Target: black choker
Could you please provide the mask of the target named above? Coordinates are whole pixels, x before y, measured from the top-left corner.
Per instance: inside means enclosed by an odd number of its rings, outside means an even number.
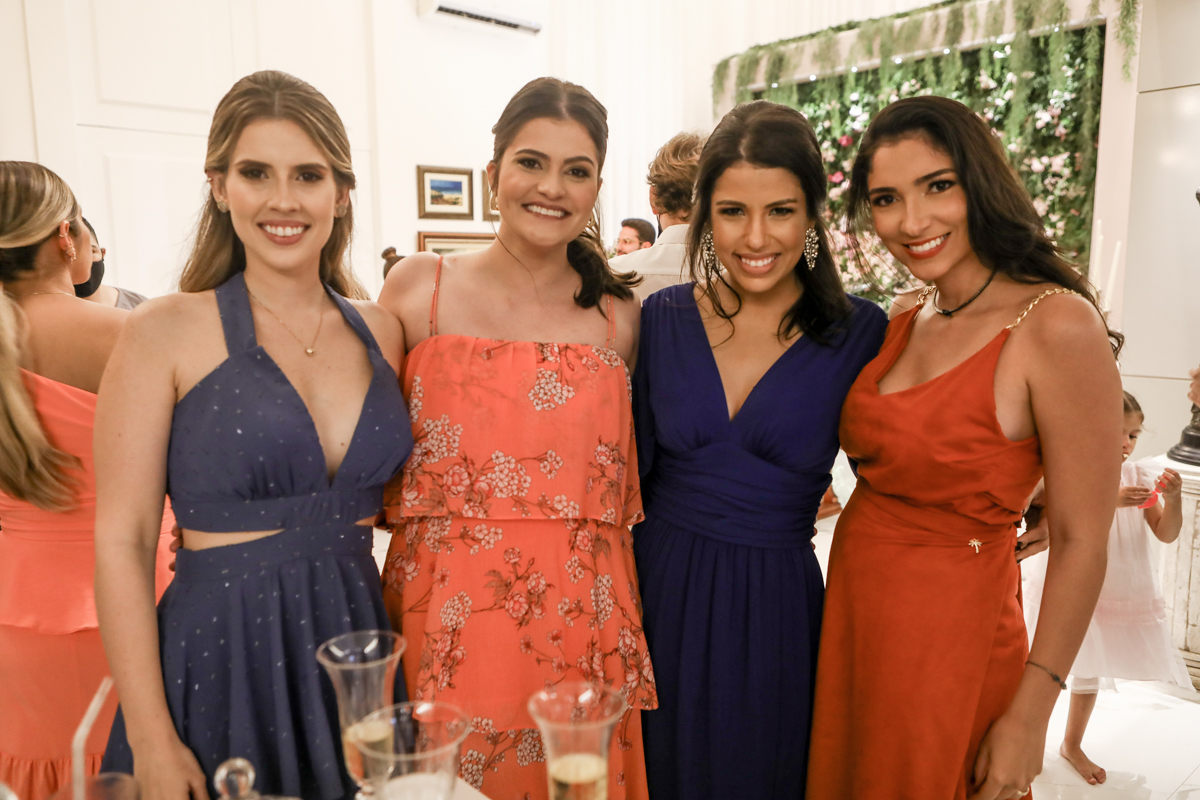
[[[992,281],[997,273],[994,269],[987,280],[979,290],[967,300],[956,308],[948,310],[944,310],[937,307],[936,299],[938,293],[935,287],[935,297],[931,300],[934,311],[949,319],[953,314],[958,312],[970,304],[979,297]]]

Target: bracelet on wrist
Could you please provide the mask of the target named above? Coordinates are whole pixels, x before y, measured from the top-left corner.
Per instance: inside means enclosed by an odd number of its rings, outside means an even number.
[[[1067,690],[1068,686],[1064,679],[1048,668],[1030,660],[1026,660],[1027,665],[1036,667],[1042,670],[1049,675],[1054,682],[1060,687],[1060,690]]]

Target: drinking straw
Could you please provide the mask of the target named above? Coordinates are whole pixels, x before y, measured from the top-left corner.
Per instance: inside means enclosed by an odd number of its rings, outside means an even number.
[[[85,800],[85,744],[95,721],[113,684],[111,676],[105,676],[100,683],[99,687],[74,735],[72,742],[72,766],[73,800]]]

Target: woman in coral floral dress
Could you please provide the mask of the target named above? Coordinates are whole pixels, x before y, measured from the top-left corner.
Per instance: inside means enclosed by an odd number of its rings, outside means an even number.
[[[525,707],[530,696],[550,682],[597,679],[623,692],[631,708],[619,724],[611,757],[609,797],[646,797],[639,713],[658,704],[641,619],[629,526],[641,519],[628,370],[636,347],[638,311],[628,280],[612,275],[603,256],[593,217],[607,137],[604,108],[583,88],[546,77],[528,84],[512,99],[495,128],[495,154],[487,172],[502,221],[496,242],[480,253],[444,258],[425,253],[403,260],[391,271],[379,301],[404,323],[409,351],[403,381],[417,444],[403,474],[393,481],[384,502],[394,535],[384,572],[385,597],[394,625],[409,640],[403,663],[409,691],[415,698],[447,701],[466,710],[476,726],[463,748],[462,777],[494,799],[545,798],[547,783],[541,739]]]

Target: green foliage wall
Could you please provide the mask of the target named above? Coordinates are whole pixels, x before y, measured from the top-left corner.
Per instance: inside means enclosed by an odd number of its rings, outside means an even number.
[[[1098,14],[1099,0],[1092,0],[1087,27],[1068,31],[1066,0],[1011,0],[1019,31],[1007,44],[996,44],[1004,20],[1005,0],[993,0],[984,18],[965,20],[962,1],[936,4],[950,7],[942,30],[929,29],[927,10],[860,24],[851,62],[879,59],[879,68],[841,71],[801,84],[781,82],[797,40],[754,48],[718,65],[714,74],[714,101],[726,85],[731,65],[737,68],[734,95],[737,102],[759,97],[792,106],[806,115],[818,135],[829,179],[828,219],[846,290],[886,303],[907,278],[880,246],[865,265],[853,259],[843,235],[844,195],[857,142],[877,111],[902,97],[935,94],[959,100],[980,114],[997,131],[1046,224],[1047,231],[1085,272],[1089,255],[1105,26]],[[836,48],[835,28],[810,37],[802,45],[816,49],[816,61],[834,73]],[[977,50],[959,49],[965,23],[994,37]],[[1122,0],[1122,13],[1131,27],[1136,22],[1135,0]],[[748,89],[765,61],[765,90]],[[1130,58],[1137,32],[1119,35]],[[920,59],[899,55],[923,50],[929,53]]]

